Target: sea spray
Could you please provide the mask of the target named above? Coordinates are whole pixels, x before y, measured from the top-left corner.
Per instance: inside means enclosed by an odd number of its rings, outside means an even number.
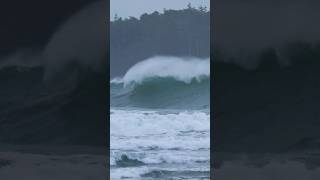
[[[193,79],[199,81],[203,78],[210,76],[210,63],[209,59],[203,59],[188,57],[189,58],[184,58],[165,56],[156,56],[151,58],[150,58],[136,64],[128,70],[124,77],[123,76],[123,81],[125,86],[131,83],[141,83],[150,78],[165,78],[169,77],[173,78],[178,81],[182,81],[186,83],[190,83]]]

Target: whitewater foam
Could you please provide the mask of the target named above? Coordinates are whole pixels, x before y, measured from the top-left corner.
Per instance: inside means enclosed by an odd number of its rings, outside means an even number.
[[[111,119],[110,126],[112,127],[109,134],[113,137],[111,140],[111,148],[114,149],[130,150],[135,149],[135,150],[158,149],[180,149],[189,150],[208,149],[210,141],[209,137],[210,127],[210,118],[208,114],[204,112],[183,112],[175,114],[161,114],[151,111],[144,111],[111,110]]]
[[[117,109],[111,109],[110,136],[111,134],[111,150],[110,155],[112,168],[111,173],[114,179],[127,177],[140,179],[145,174],[154,172],[167,171],[181,173],[184,171],[202,171],[209,172],[210,152],[210,115],[204,111],[179,111],[173,112],[150,110],[133,109],[129,110]],[[126,155],[130,160],[136,160],[145,164],[141,166],[122,168],[117,166],[116,162],[120,160],[122,155]]]
[[[185,111],[174,113],[170,113],[166,114],[155,111],[131,110],[121,110],[111,109],[111,126],[113,127],[110,132],[111,135],[120,136],[131,136],[154,135],[160,135],[164,133],[176,134],[177,132],[204,131],[209,130],[209,114],[205,112],[198,111],[192,112]],[[131,118],[124,118],[129,117]]]
[[[110,82],[110,84],[122,84],[123,83],[123,79],[119,77],[115,77],[117,78],[113,78]]]

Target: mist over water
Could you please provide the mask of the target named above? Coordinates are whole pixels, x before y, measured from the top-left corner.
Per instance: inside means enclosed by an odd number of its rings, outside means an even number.
[[[119,77],[111,80],[111,155],[111,179],[118,179],[124,178],[133,179],[177,179],[181,178],[194,179],[209,179],[210,169],[210,117],[209,112],[210,78],[209,59],[203,59],[188,57],[179,57],[157,56],[145,60],[138,63],[131,67],[123,77]]]

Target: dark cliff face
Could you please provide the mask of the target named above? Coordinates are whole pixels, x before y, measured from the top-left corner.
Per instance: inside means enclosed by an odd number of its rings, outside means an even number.
[[[126,71],[133,65],[138,62],[155,55],[189,56],[204,57],[209,57],[210,53],[210,13],[205,8],[197,9],[190,7],[183,10],[167,10],[162,14],[155,12],[151,14],[145,14],[140,17],[140,19],[133,18],[125,19],[117,19],[111,23],[110,41],[111,75],[112,77],[119,76],[123,76]]]

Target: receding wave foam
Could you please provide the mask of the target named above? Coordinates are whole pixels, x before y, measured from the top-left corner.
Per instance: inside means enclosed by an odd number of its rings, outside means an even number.
[[[111,106],[116,107],[130,107],[153,108],[185,109],[204,109],[209,107],[210,87],[210,59],[188,58],[157,56],[138,63],[129,69],[123,78],[114,78],[111,82]]]

